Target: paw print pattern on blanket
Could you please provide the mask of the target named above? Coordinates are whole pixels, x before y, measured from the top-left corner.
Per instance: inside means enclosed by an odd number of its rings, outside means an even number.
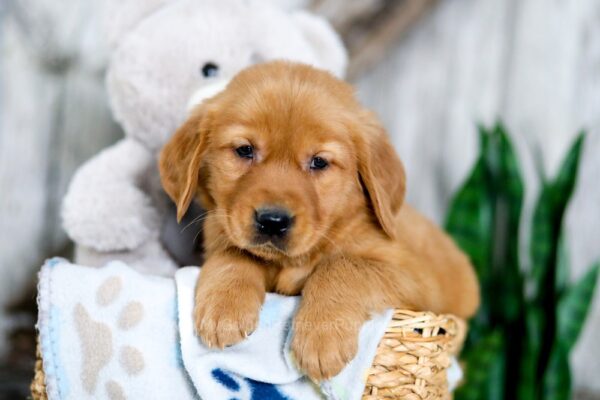
[[[79,302],[74,308],[73,315],[75,324],[80,341],[82,358],[81,381],[84,389],[91,395],[96,394],[99,374],[114,358],[115,352],[113,341],[113,331],[108,323],[93,320],[88,310]],[[128,376],[134,376],[138,374],[144,369],[145,363],[142,352],[137,347],[124,345],[118,349],[118,361],[121,367]],[[126,331],[135,327],[141,322],[144,316],[144,308],[140,302],[132,301],[124,305],[118,315],[116,322],[116,330]],[[99,307],[108,307],[118,299],[122,289],[121,277],[113,276],[106,279],[99,287],[96,292],[96,302]],[[114,400],[126,400],[122,386],[115,380],[109,380],[104,385],[108,399]]]
[[[249,387],[251,395],[251,400],[292,400],[280,393],[275,385],[262,382],[255,381],[248,378],[243,378],[243,380]],[[218,381],[222,385],[233,392],[239,392],[241,388],[240,384],[228,373],[221,369],[215,369],[211,371],[211,373],[214,379]],[[230,400],[237,400],[234,396]]]

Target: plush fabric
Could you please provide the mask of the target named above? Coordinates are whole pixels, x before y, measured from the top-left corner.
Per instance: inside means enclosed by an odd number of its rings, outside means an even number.
[[[311,64],[342,76],[346,65],[346,54],[340,39],[324,19],[302,11],[280,9],[271,2],[256,0],[110,0],[105,24],[108,38],[113,46],[107,73],[107,87],[110,104],[116,120],[123,126],[125,138],[86,162],[75,174],[64,201],[62,212],[64,228],[77,245],[77,262],[97,267],[113,259],[122,259],[135,268],[161,275],[172,275],[176,268],[178,255],[168,250],[180,247],[168,243],[185,243],[192,249],[199,232],[197,223],[184,230],[185,225],[171,229],[164,226],[176,223],[170,204],[160,186],[156,164],[157,154],[169,137],[184,120],[191,100],[196,103],[224,87],[230,78],[245,67],[259,62],[277,59],[287,59]],[[205,77],[202,70],[209,62],[219,68]],[[163,235],[164,232],[184,232],[180,235]]]
[[[197,267],[178,269],[174,279],[139,273],[121,262],[113,262],[99,269],[75,265],[61,259],[52,259],[43,266],[39,276],[39,311],[38,330],[49,399],[192,399],[201,398],[211,400],[307,400],[316,399],[357,400],[361,398],[367,370],[371,365],[378,344],[391,317],[390,311],[368,322],[361,330],[358,355],[338,376],[318,386],[304,378],[296,368],[289,351],[289,341],[293,334],[291,322],[300,298],[268,294],[262,309],[258,329],[242,343],[222,350],[206,348],[194,333],[192,315],[195,284],[200,271]]]
[[[153,276],[146,277],[117,261],[99,269],[76,266],[60,259],[52,259],[44,265],[39,276],[38,306],[39,310],[38,325],[40,345],[49,399],[193,399],[195,394],[182,366],[178,343],[176,292],[172,279]]]

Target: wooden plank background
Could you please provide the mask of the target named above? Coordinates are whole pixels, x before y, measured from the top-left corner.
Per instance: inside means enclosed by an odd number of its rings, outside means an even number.
[[[410,202],[440,222],[450,197],[465,175],[477,154],[476,122],[490,124],[501,117],[513,133],[526,173],[529,205],[537,197],[536,164],[553,173],[576,130],[585,127],[591,132],[580,172],[580,184],[568,217],[568,229],[575,277],[580,276],[591,262],[600,256],[600,1],[592,0],[442,0],[403,38],[386,51],[384,60],[361,61],[362,74],[356,79],[360,97],[380,114],[408,168]],[[43,258],[61,251],[67,242],[59,223],[59,203],[75,167],[120,136],[120,130],[111,120],[102,83],[107,51],[98,24],[104,2],[88,0],[6,0],[0,3],[0,306],[8,303],[26,288]],[[588,398],[600,398],[600,381],[596,378],[600,365],[600,348],[594,338],[600,329],[600,302],[597,297],[592,317],[573,356],[576,384],[581,393],[597,393]],[[318,0],[318,10],[335,18],[336,0]],[[0,332],[17,323],[0,310]],[[350,9],[360,9],[360,1],[376,4],[379,0],[352,0]]]
[[[379,112],[392,135],[396,147],[407,165],[409,201],[437,220],[442,221],[449,198],[474,161],[478,144],[475,122],[491,124],[501,117],[511,131],[521,157],[527,182],[526,224],[531,214],[531,205],[538,193],[536,164],[553,174],[578,129],[585,128],[590,132],[580,170],[579,185],[567,217],[568,243],[571,249],[574,278],[582,275],[590,264],[600,258],[600,3],[596,0],[449,0],[443,1],[400,42],[390,51],[387,58],[358,80],[359,93],[366,103]],[[600,382],[597,378],[600,367],[600,349],[597,339],[600,328],[600,295],[596,297],[588,323],[573,356],[575,385],[583,392],[595,393],[592,398],[600,398]]]
[[[8,327],[30,321],[12,320],[4,311],[4,306],[20,296],[28,288],[45,257],[61,252],[68,241],[60,226],[59,210],[61,199],[73,172],[79,164],[119,137],[121,131],[113,122],[108,109],[103,80],[106,52],[100,35],[94,6],[103,3],[74,0],[53,1],[49,0],[0,1],[0,306],[0,332],[3,336]],[[6,341],[3,337],[0,341],[0,353],[6,350]]]

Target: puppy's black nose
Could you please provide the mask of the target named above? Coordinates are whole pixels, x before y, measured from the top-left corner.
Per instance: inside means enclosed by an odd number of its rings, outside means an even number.
[[[293,217],[286,210],[279,208],[262,208],[255,211],[255,225],[257,232],[261,235],[280,238],[284,237],[293,224]]]

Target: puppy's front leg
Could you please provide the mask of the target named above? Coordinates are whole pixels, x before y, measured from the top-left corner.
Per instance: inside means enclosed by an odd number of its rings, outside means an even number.
[[[265,297],[267,273],[267,269],[241,253],[229,249],[212,255],[204,263],[199,280],[196,287],[194,316],[196,331],[207,346],[223,348],[238,343],[254,331],[257,325],[260,309]]]
[[[335,257],[317,266],[304,287],[302,303],[294,321],[294,336],[292,340],[292,350],[300,368],[311,378],[315,380],[328,379],[338,374],[346,364],[352,360],[356,354],[360,329],[373,312],[382,310],[383,298],[378,292],[377,285],[373,280],[371,266],[363,260],[350,257]]]

